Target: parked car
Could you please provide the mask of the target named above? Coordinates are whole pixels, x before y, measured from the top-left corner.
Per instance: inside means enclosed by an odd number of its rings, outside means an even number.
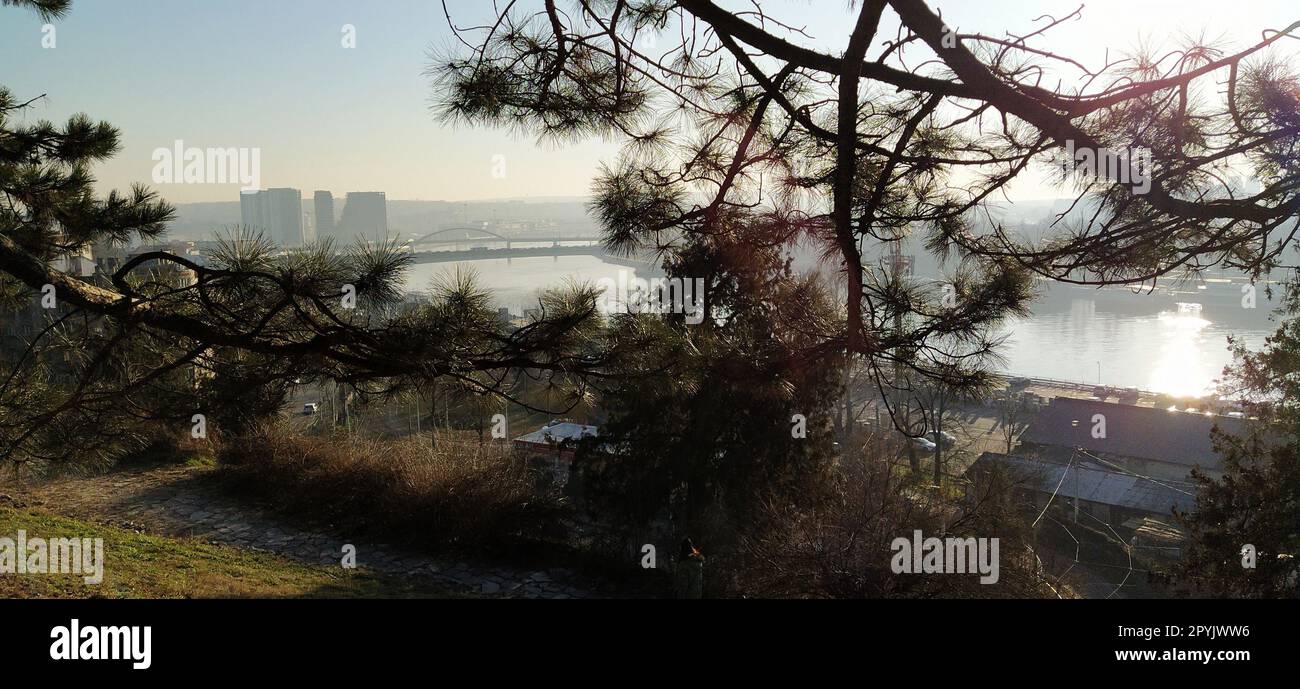
[[[318,403],[307,403],[303,405],[302,415],[312,415],[317,413],[319,407]]]
[[[923,437],[913,438],[911,440],[914,447],[925,452],[934,452],[937,447],[934,442]]]
[[[956,437],[947,432],[941,431],[937,433],[933,432],[925,434],[924,438],[934,443],[936,442],[945,448],[950,448],[956,444]]]

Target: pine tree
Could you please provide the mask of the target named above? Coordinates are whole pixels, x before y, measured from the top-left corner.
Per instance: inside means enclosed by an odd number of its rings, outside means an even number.
[[[1175,587],[1191,594],[1251,598],[1297,597],[1300,548],[1300,290],[1300,284],[1291,282],[1283,305],[1284,321],[1259,352],[1235,345],[1235,364],[1226,371],[1223,396],[1247,401],[1246,412],[1251,418],[1242,430],[1232,433],[1215,430],[1215,446],[1225,462],[1221,479],[1194,472],[1198,489],[1194,510],[1177,515],[1189,533],[1183,558],[1172,571]]]
[[[0,383],[0,463],[73,459],[102,449],[140,441],[133,422],[145,419],[187,424],[194,413],[212,413],[214,425],[235,433],[282,403],[289,380],[331,380],[365,395],[393,395],[440,377],[456,378],[480,394],[494,392],[505,375],[525,369],[549,375],[561,387],[573,376],[603,369],[606,354],[592,349],[590,333],[599,326],[592,290],[578,287],[551,302],[545,318],[522,329],[507,330],[482,303],[481,290],[466,280],[416,308],[399,308],[403,275],[410,256],[394,244],[337,247],[328,241],[285,253],[260,236],[243,231],[229,232],[206,264],[164,249],[140,252],[110,274],[87,277],[59,270],[59,259],[103,245],[162,240],[175,209],[140,184],[125,192],[97,193],[92,167],[119,152],[119,130],[80,113],[61,124],[23,121],[38,96],[23,99],[0,87],[0,292],[10,313],[34,310],[43,317],[31,337],[6,355],[6,380]],[[3,4],[31,9],[46,19],[61,17],[70,7],[66,0],[5,0]],[[41,310],[42,300],[53,300],[57,308]]]

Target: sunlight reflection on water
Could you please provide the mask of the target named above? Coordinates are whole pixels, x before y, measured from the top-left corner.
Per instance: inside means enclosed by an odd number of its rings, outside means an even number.
[[[1221,369],[1227,360],[1220,361],[1217,366],[1207,365],[1201,333],[1213,324],[1199,316],[1200,310],[1199,305],[1182,304],[1178,312],[1163,312],[1157,318],[1156,332],[1159,342],[1159,351],[1146,388],[1179,396],[1201,396],[1211,391],[1215,374],[1206,377],[1207,368]]]
[[[1177,395],[1201,396],[1211,391],[1224,366],[1232,361],[1225,339],[1235,332],[1247,346],[1258,348],[1271,328],[1229,326],[1212,313],[1203,313],[1198,304],[1182,304],[1175,310],[1136,315],[1100,309],[1092,299],[1075,299],[1062,311],[1038,313],[1027,319],[1015,321],[1003,330],[1010,336],[1001,351],[1006,361],[1004,370],[1015,374],[1137,388]],[[595,281],[603,277],[614,279],[626,268],[590,256],[552,258],[499,259],[462,263],[478,272],[481,283],[492,291],[500,306],[508,306],[515,314],[534,306],[538,289],[561,284],[566,278]],[[436,273],[451,270],[456,264],[424,264],[414,266],[407,282],[414,289],[424,288]]]
[[[1247,346],[1258,347],[1266,336],[1264,330],[1226,327],[1202,316],[1198,304],[1181,304],[1178,309],[1151,315],[1128,315],[1100,311],[1092,300],[1075,300],[1067,311],[1041,314],[1018,322],[1007,329],[1009,339],[1004,350],[1009,370],[1018,374],[1055,378],[1122,387],[1133,387],[1180,396],[1202,396],[1211,392],[1225,365],[1233,360],[1227,346],[1227,336],[1235,333]]]

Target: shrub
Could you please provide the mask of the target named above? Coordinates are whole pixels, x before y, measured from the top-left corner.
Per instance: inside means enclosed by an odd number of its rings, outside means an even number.
[[[420,437],[380,440],[339,435],[330,437],[302,436],[276,426],[267,426],[223,443],[218,458],[233,487],[246,493],[271,498],[283,509],[335,525],[381,534],[386,538],[447,546],[502,545],[523,536],[537,536],[558,512],[558,503],[535,490],[535,476],[509,448],[494,444],[481,444],[462,437],[439,437],[436,448]]]

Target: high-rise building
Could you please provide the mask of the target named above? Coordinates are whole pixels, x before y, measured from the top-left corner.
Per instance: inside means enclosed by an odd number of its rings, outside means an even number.
[[[340,242],[351,243],[359,240],[373,242],[387,241],[388,231],[386,209],[386,196],[384,192],[348,192],[337,231]]]
[[[273,240],[282,247],[296,247],[304,244],[302,213],[302,195],[300,190],[288,188],[267,189],[268,201],[267,212],[270,225],[269,229]]]
[[[241,222],[252,231],[260,232],[274,243],[283,247],[300,247],[304,242],[302,199],[300,190],[288,188],[277,188],[265,190],[241,193]]]
[[[241,224],[251,231],[268,232],[268,227],[265,210],[266,200],[263,191],[246,191],[240,193],[241,217]]]
[[[314,210],[315,238],[319,241],[336,237],[336,232],[334,208],[334,200],[331,192],[317,190],[314,194]]]
[[[304,243],[310,243],[316,241],[316,229],[314,219],[314,214],[312,209],[308,208],[303,210],[303,237]]]

